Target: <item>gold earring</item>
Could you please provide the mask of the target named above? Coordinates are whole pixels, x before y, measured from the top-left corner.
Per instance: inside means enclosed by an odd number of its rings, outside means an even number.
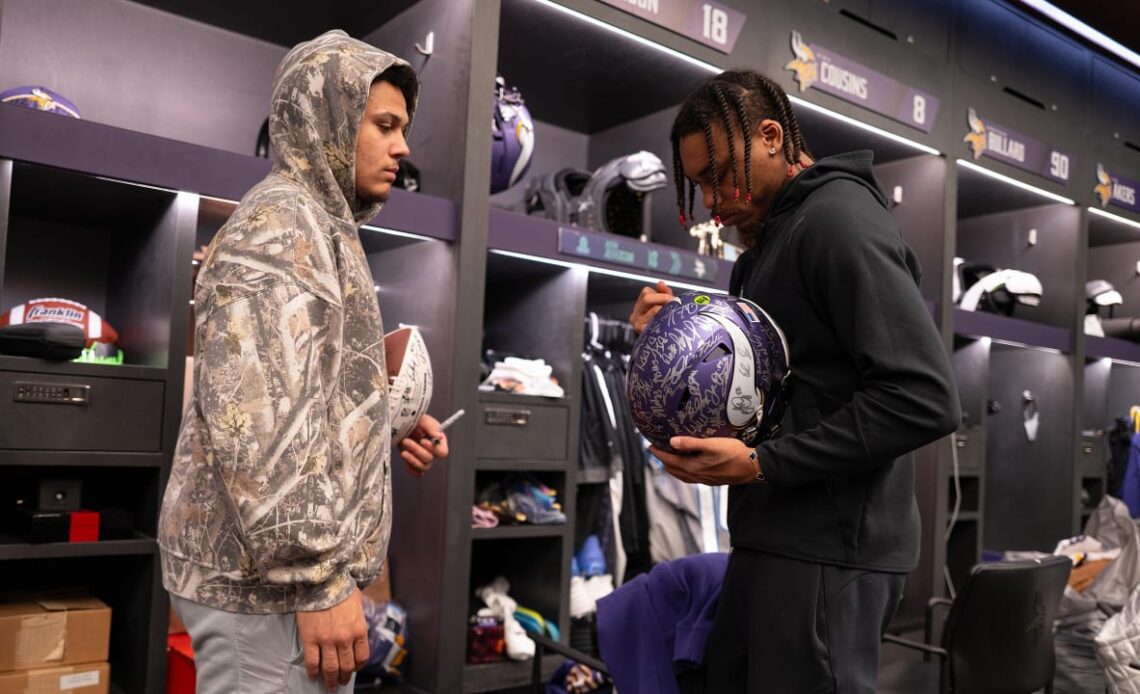
[[[776,155],[777,149],[773,147],[769,149],[769,154],[772,156]]]

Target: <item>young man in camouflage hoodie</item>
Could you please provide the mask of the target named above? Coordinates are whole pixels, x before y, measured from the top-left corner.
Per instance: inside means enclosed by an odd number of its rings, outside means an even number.
[[[375,580],[388,547],[391,522],[390,433],[383,331],[373,280],[358,236],[359,226],[374,217],[388,196],[401,158],[409,154],[405,137],[414,109],[419,83],[408,63],[335,30],[292,48],[276,70],[269,134],[278,161],[269,175],[249,191],[210,246],[197,279],[193,394],[185,413],[158,527],[164,582],[191,635],[196,654],[199,693],[319,691],[318,674],[327,688],[348,687],[369,654],[359,588]],[[416,431],[399,445],[410,472],[421,476],[435,457],[447,456],[447,444],[436,420],[425,415]]]

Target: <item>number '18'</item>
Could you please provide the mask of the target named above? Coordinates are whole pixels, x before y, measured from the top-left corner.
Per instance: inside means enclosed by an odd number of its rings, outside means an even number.
[[[727,43],[727,32],[728,18],[727,13],[720,9],[715,8],[708,4],[704,4],[702,8],[703,12],[703,37],[722,45]]]

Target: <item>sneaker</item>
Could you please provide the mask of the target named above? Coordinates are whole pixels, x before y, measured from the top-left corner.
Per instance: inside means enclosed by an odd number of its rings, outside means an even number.
[[[606,564],[598,536],[590,535],[586,539],[582,546],[575,555],[582,575],[588,577],[601,575],[606,573]]]

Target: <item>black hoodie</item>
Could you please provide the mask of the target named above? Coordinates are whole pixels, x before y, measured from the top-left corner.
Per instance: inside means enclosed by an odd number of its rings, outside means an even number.
[[[757,447],[768,484],[737,485],[730,492],[729,523],[733,545],[822,563],[892,572],[908,572],[917,565],[921,524],[915,499],[912,451],[954,431],[960,420],[960,406],[946,350],[918,287],[921,272],[912,250],[905,244],[872,170],[871,152],[857,152],[821,159],[790,181],[779,194],[765,220],[758,245],[741,256],[732,269],[731,292],[757,302],[779,323],[789,340],[792,377],[782,435]]]

